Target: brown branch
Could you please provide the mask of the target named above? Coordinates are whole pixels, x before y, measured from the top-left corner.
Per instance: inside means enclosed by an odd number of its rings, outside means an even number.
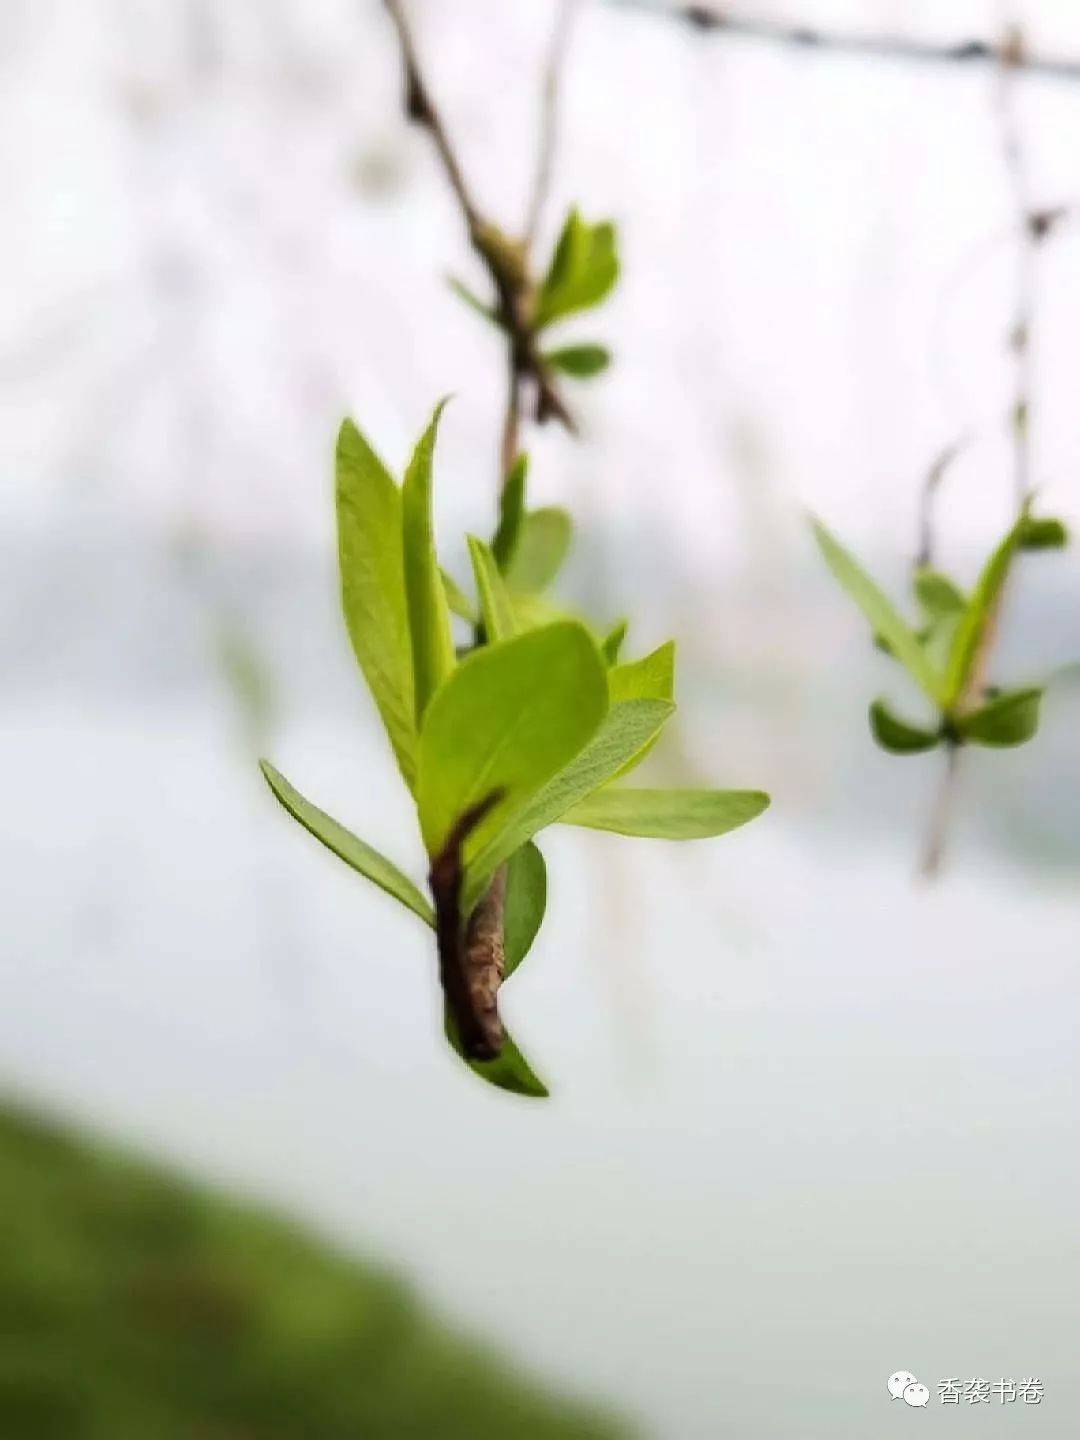
[[[505,897],[505,867],[500,867],[490,887],[467,921],[460,912],[464,875],[462,852],[465,841],[502,797],[503,791],[496,789],[458,816],[439,852],[432,857],[428,880],[434,903],[441,982],[448,1010],[454,1021],[463,1055],[468,1059],[489,1060],[500,1055],[504,1034],[497,1008],[497,991],[503,975],[503,909]]]
[[[507,337],[508,363],[519,400],[521,380],[531,380],[534,392],[534,413],[538,424],[555,417],[572,433],[576,427],[542,355],[533,323],[535,281],[531,273],[528,241],[508,235],[476,204],[444,122],[426,80],[402,0],[384,0],[396,31],[404,67],[406,115],[429,132],[461,212],[471,245],[486,268],[496,294],[497,320]]]
[[[1053,79],[1080,81],[1080,59],[1035,56],[1026,51],[1017,59],[1010,55],[1007,41],[999,43],[974,38],[947,44],[936,44],[889,34],[862,34],[827,30],[737,14],[718,5],[692,4],[665,4],[658,0],[608,0],[622,10],[639,11],[659,19],[671,20],[703,35],[736,37],[797,49],[807,53],[830,52],[887,61],[909,62],[922,64],[1010,66],[1018,71]]]

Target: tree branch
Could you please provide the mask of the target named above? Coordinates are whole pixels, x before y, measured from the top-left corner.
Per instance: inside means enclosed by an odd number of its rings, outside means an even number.
[[[543,359],[533,325],[535,282],[531,273],[528,239],[516,239],[505,232],[478,207],[465,179],[464,172],[426,80],[402,0],[384,0],[400,45],[405,79],[405,110],[409,119],[425,128],[431,137],[463,217],[471,244],[487,270],[496,293],[498,321],[507,335],[508,367],[515,376],[511,383],[520,401],[522,379],[531,379],[535,393],[534,412],[538,424],[555,417],[572,433],[575,429],[573,418],[563,400],[551,372]],[[538,167],[542,184],[546,188],[543,164]],[[555,52],[560,61],[565,40]],[[542,145],[554,144],[545,138]],[[557,97],[557,81],[552,94]]]
[[[671,20],[703,35],[737,37],[812,52],[830,52],[888,61],[967,66],[976,65],[1002,66],[1007,63],[1017,70],[1052,79],[1080,81],[1080,59],[1036,56],[1026,52],[1013,59],[1006,45],[975,38],[939,45],[890,34],[862,34],[822,29],[736,14],[719,5],[664,3],[660,0],[608,0],[620,9],[639,11],[660,19]]]

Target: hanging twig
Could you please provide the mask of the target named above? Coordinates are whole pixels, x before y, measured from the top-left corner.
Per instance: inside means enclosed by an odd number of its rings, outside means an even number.
[[[973,38],[946,44],[936,44],[895,35],[835,31],[738,14],[720,5],[664,3],[660,0],[608,0],[613,5],[679,23],[703,35],[738,37],[800,50],[807,53],[832,52],[888,61],[967,66],[983,64],[1000,67],[1008,63],[1015,70],[1059,80],[1080,81],[1080,60],[1024,54],[1014,61],[1009,55],[1006,44]]]

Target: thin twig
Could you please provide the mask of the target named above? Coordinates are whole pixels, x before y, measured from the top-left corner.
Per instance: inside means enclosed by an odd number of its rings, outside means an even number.
[[[571,28],[578,6],[578,0],[560,0],[547,56],[542,87],[540,136],[534,181],[528,205],[524,235],[527,248],[531,250],[535,242],[550,189],[558,138],[558,118],[560,85]]]
[[[462,169],[449,139],[448,133],[429,91],[420,66],[414,40],[400,0],[384,0],[397,32],[405,74],[405,108],[410,119],[428,130],[466,222],[471,239],[480,220],[480,213],[469,192]]]
[[[562,398],[550,368],[542,357],[533,324],[533,300],[536,286],[530,271],[527,241],[509,236],[479,208],[469,188],[448,131],[425,78],[402,0],[383,0],[397,32],[404,70],[406,114],[429,132],[466,224],[470,243],[487,270],[496,293],[498,321],[507,336],[508,368],[514,369],[520,399],[520,381],[530,379],[535,393],[534,412],[538,424],[555,417],[572,433],[576,426]]]
[[[937,44],[889,34],[862,34],[822,29],[732,13],[719,5],[689,4],[667,4],[660,0],[608,0],[613,5],[679,23],[703,35],[737,37],[797,49],[807,53],[832,52],[888,61],[967,66],[982,64],[999,67],[1009,63],[1015,70],[1054,79],[1080,82],[1080,60],[1024,53],[1018,60],[1011,59],[1006,44],[974,38],[946,44]]]

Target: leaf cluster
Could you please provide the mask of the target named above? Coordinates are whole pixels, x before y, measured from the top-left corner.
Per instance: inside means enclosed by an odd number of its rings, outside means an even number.
[[[463,931],[501,866],[507,866],[503,925],[504,977],[507,981],[526,958],[544,917],[547,889],[544,861],[534,840],[554,822],[669,840],[722,835],[760,814],[769,801],[760,791],[641,789],[617,784],[642,761],[674,711],[674,642],[627,663],[619,660],[625,622],[604,634],[558,607],[545,593],[570,547],[571,523],[564,510],[527,505],[527,462],[519,459],[504,488],[497,528],[489,541],[467,536],[474,587],[470,596],[438,564],[432,517],[433,459],[441,405],[414,449],[400,486],[351,420],[341,426],[336,453],[336,505],[342,604],[348,635],[416,811],[435,905],[398,866],[309,801],[265,760],[262,771],[282,806],[323,845],[435,930],[441,915],[435,876],[452,859],[457,912],[452,922]],[[544,1096],[547,1090],[507,1033],[497,1055],[463,1057],[486,1081],[519,1094]],[[453,1009],[447,1007],[446,1032],[451,1045],[463,1054]],[[469,643],[454,643],[454,614],[472,628]]]
[[[580,380],[598,376],[612,361],[608,348],[592,340],[551,345],[547,335],[553,325],[599,306],[608,296],[620,276],[615,226],[609,220],[590,224],[572,207],[564,221],[548,263],[540,279],[531,277],[522,248],[489,226],[473,239],[487,265],[497,290],[495,301],[487,302],[456,277],[449,277],[449,285],[473,310],[510,337],[517,370],[534,375],[539,389],[538,420],[561,411],[555,386],[556,376]]]
[[[920,617],[911,625],[856,560],[820,522],[813,521],[814,534],[828,567],[870,624],[876,645],[895,659],[932,705],[936,718],[932,724],[915,723],[897,713],[885,698],[874,699],[869,709],[870,729],[877,744],[891,753],[908,755],[970,743],[990,747],[1012,747],[1028,742],[1037,732],[1044,685],[1003,690],[982,685],[981,671],[1010,569],[1019,551],[1063,548],[1069,539],[1060,519],[1032,517],[1026,508],[992,552],[969,595],[944,572],[921,564],[912,576],[913,597]]]

